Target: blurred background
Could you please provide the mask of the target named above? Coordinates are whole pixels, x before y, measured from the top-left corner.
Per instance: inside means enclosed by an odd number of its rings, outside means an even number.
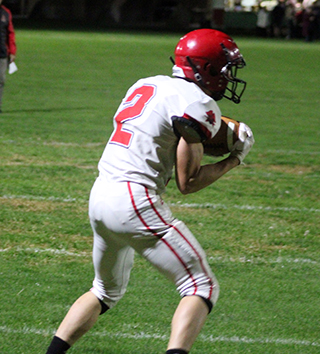
[[[320,39],[320,0],[199,0],[86,0],[4,0],[3,4],[11,10],[15,23],[31,25],[38,23],[45,24],[62,23],[86,27],[94,27],[124,29],[144,29],[174,31],[189,30],[206,27],[220,29],[232,34],[255,35],[261,37],[299,38],[308,41]]]

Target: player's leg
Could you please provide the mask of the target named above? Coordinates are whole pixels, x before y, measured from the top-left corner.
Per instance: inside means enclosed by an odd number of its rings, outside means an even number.
[[[91,292],[104,304],[111,308],[115,306],[125,293],[127,288],[134,259],[134,250],[119,238],[111,236],[112,237],[107,236],[103,237],[95,232],[94,239],[93,260],[95,275]]]
[[[172,326],[171,333],[167,349],[169,350],[180,349],[184,350],[185,352],[189,352],[191,348],[202,328],[207,318],[208,312],[208,307],[201,297],[197,296],[186,296],[182,298],[176,310],[172,320]]]
[[[133,263],[134,252],[132,248],[116,238],[107,235],[101,236],[94,227],[93,261],[95,270],[95,278],[91,290],[80,297],[72,306],[59,327],[57,332],[50,345],[47,354],[62,354],[88,331],[96,322],[100,314],[104,313],[108,309],[116,305],[124,294],[129,280],[130,273]],[[108,231],[99,223],[100,233]]]
[[[72,306],[64,319],[60,325],[48,348],[46,354],[63,354],[83,335],[93,326],[101,312],[101,306],[99,301],[93,293],[87,292],[78,299]]]
[[[0,113],[2,110],[1,111],[2,105],[2,99],[4,88],[5,81],[6,75],[6,71],[8,67],[8,59],[6,58],[1,58],[0,61]]]
[[[90,329],[96,322],[101,312],[102,308],[100,302],[96,296],[90,291],[81,296],[72,306],[64,319],[60,325],[56,333],[56,337],[58,337],[66,342],[71,346]]]
[[[219,285],[207,262],[205,253],[201,246],[183,222],[173,218],[169,207],[162,201],[160,197],[149,190],[145,190],[147,197],[140,207],[137,201],[144,200],[142,191],[136,199],[135,189],[132,189],[132,199],[135,203],[135,212],[139,215],[138,222],[149,232],[131,240],[131,246],[144,257],[169,279],[174,282],[182,298],[173,318],[172,323],[172,331],[168,346],[168,354],[184,354],[189,351],[204,323],[208,314],[217,300],[219,291]],[[145,207],[149,204],[149,208]]]
[[[131,208],[131,201],[126,188],[126,184],[115,184],[109,185],[98,178],[91,191],[89,206],[89,216],[94,235],[93,252],[93,261],[95,272],[95,276],[91,290],[79,298],[74,304],[61,324],[49,348],[47,354],[62,354],[93,326],[101,312],[116,305],[124,294],[126,290],[129,279],[134,257],[134,251],[127,243],[128,236],[126,232],[131,230],[131,226],[125,226],[129,223],[124,221],[123,217],[129,214],[124,207]]]
[[[208,314],[217,300],[219,291],[219,287],[215,277],[208,266],[204,252],[200,245],[188,229],[182,222],[175,220],[170,224],[167,234],[159,240],[155,247],[146,250],[143,255],[169,279],[174,281],[182,297],[174,315],[172,321],[172,326],[170,339],[168,345],[168,353],[179,353],[184,354],[189,352],[205,322]],[[178,349],[181,351],[172,351]]]
[[[134,252],[132,248],[117,242],[111,239],[107,242],[100,236],[95,233],[94,237],[93,260],[95,268],[95,277],[92,289],[80,297],[72,306],[59,327],[57,332],[50,345],[47,354],[62,354],[88,331],[96,322],[100,314],[104,313],[108,309],[115,306],[124,294],[128,283],[133,261]]]

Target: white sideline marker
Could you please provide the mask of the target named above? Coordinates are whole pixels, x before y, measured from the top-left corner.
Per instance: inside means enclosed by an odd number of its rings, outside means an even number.
[[[286,207],[257,206],[253,205],[231,205],[207,203],[176,203],[169,203],[168,201],[168,205],[174,207],[187,208],[210,209],[234,209],[256,211],[256,210],[269,211],[276,211],[295,212],[320,213],[320,209],[314,208],[308,208]],[[0,199],[19,199],[40,201],[61,202],[77,202],[88,203],[88,200],[84,199],[80,199],[69,196],[66,198],[55,197],[53,196],[47,197],[27,195],[1,195]]]
[[[290,345],[307,346],[320,347],[320,343],[316,341],[304,340],[289,339],[279,338],[253,338],[233,336],[231,337],[224,336],[202,335],[200,334],[197,340],[207,343],[222,342],[234,343],[257,344],[273,344]],[[125,338],[138,340],[139,339],[143,340],[146,339],[154,339],[166,341],[168,340],[168,336],[163,334],[155,333],[144,333],[146,332],[133,333],[117,332],[113,333],[105,331],[101,332],[95,332],[93,331],[86,334],[86,336],[100,337],[119,338]],[[46,336],[50,336],[55,334],[55,330],[43,329],[32,328],[25,326],[20,329],[15,329],[5,326],[0,326],[0,332],[4,333],[13,334],[26,334],[24,335],[32,334]]]
[[[221,263],[249,263],[253,264],[257,263],[274,264],[284,264],[288,263],[295,264],[306,264],[319,265],[319,262],[308,258],[300,258],[284,257],[280,256],[275,258],[253,257],[241,256],[237,257],[219,256],[214,257],[212,256],[207,258],[210,262]],[[79,253],[73,252],[68,251],[64,249],[59,249],[47,248],[43,249],[39,248],[32,248],[28,247],[24,248],[19,246],[15,247],[10,247],[3,249],[0,248],[0,253],[11,252],[21,252],[44,253],[50,253],[56,255],[78,257],[92,257],[91,251],[87,252],[84,251]]]

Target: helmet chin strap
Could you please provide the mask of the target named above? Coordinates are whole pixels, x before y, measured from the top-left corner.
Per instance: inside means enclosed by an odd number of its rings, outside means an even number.
[[[194,77],[197,83],[198,82],[202,87],[206,88],[205,87],[201,74],[198,71],[195,65],[192,61],[190,57],[188,56],[186,56],[186,58],[188,62],[194,73]],[[174,66],[175,64],[175,63],[174,59],[170,56],[170,59],[173,64]]]
[[[205,88],[205,87],[202,77],[198,71],[195,65],[192,61],[189,56],[186,56],[186,58],[188,62],[194,73],[195,80],[203,87]]]

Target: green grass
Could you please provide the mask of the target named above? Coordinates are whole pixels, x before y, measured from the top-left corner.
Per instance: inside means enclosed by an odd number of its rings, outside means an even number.
[[[18,58],[18,72],[7,78],[0,124],[0,293],[0,352],[6,354],[44,353],[53,334],[72,302],[91,286],[93,271],[91,263],[91,231],[87,215],[88,194],[97,174],[97,164],[112,128],[112,117],[127,88],[139,78],[151,75],[171,73],[170,57],[179,38],[178,34],[99,33],[17,30]],[[248,123],[255,135],[256,143],[246,159],[246,165],[239,167],[205,190],[189,196],[180,195],[174,183],[170,183],[164,199],[171,204],[174,214],[186,222],[206,250],[209,261],[221,285],[221,293],[218,303],[194,346],[192,353],[314,354],[319,352],[320,239],[319,229],[320,211],[319,86],[320,43],[305,43],[301,41],[262,40],[241,37],[236,39],[247,61],[247,67],[238,74],[249,83],[241,105],[235,105],[226,100],[219,104],[223,113]],[[71,349],[70,353],[118,353],[163,353],[170,330],[170,321],[179,297],[173,286],[142,259],[137,257],[128,291],[117,307],[99,319],[94,329]]]

